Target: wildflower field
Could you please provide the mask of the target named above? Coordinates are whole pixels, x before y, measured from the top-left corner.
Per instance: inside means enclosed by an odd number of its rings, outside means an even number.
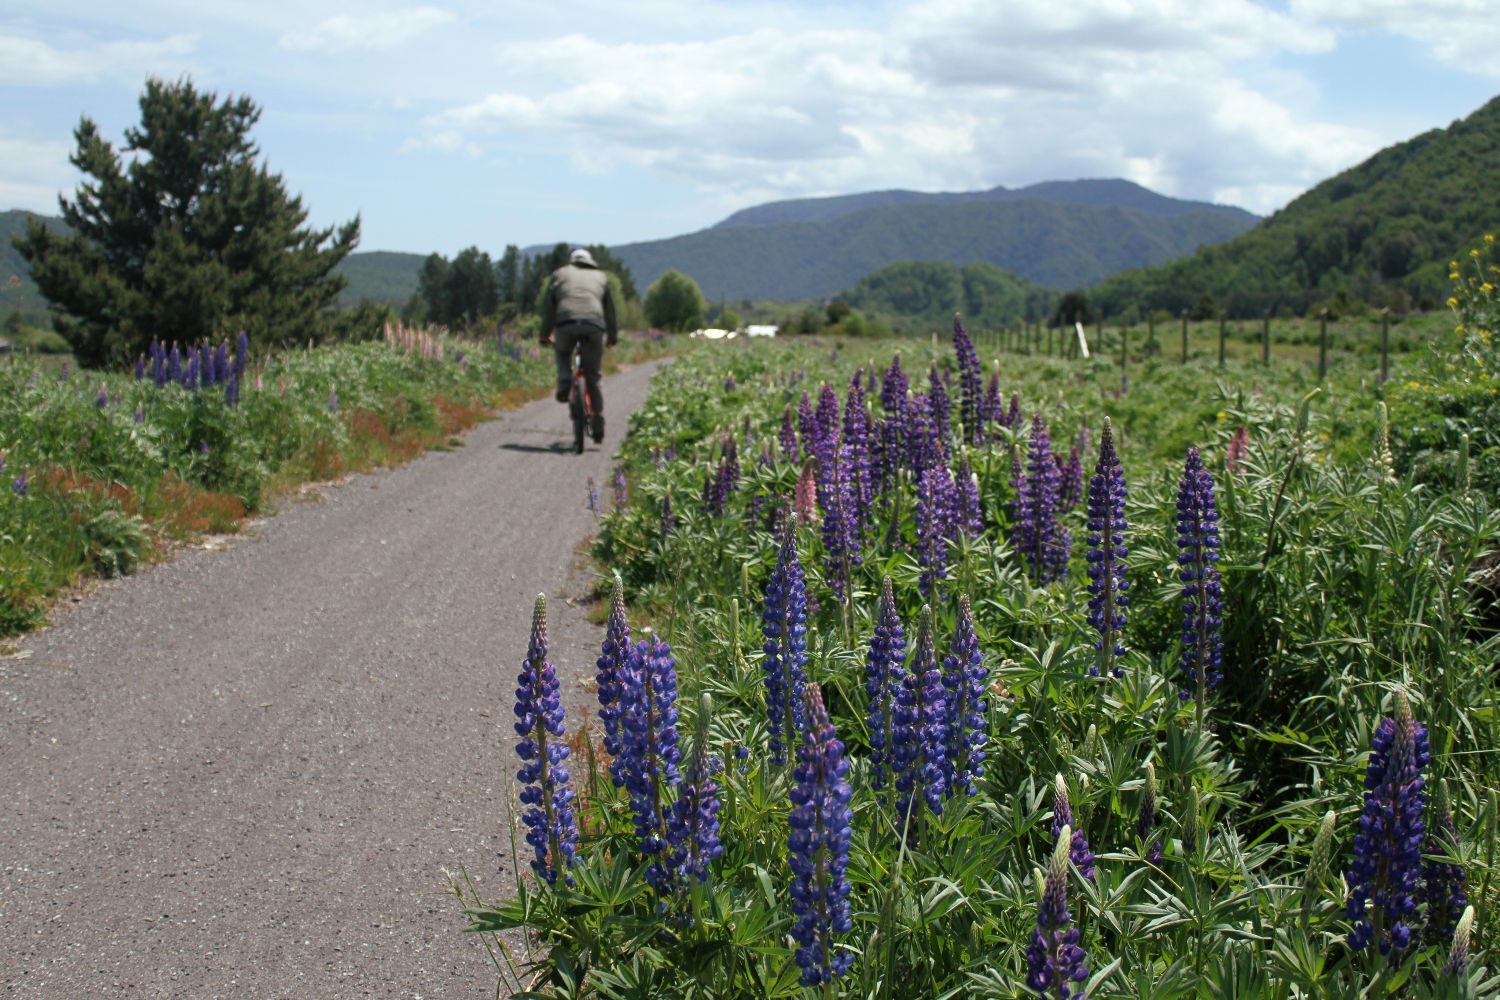
[[[1500,777],[1496,684],[1500,458],[1493,349],[1471,320],[1448,342],[1402,359],[1389,384],[1377,385],[1367,365],[1334,365],[1323,384],[1306,364],[1147,363],[1132,370],[1127,392],[1109,359],[979,358],[960,322],[945,342],[708,345],[664,370],[631,425],[594,547],[611,600],[597,672],[598,721],[563,718],[540,598],[518,679],[520,858],[535,874],[503,901],[460,890],[474,932],[487,936],[505,989],[540,997],[1480,997],[1500,994],[1495,947]]]
[[[18,358],[0,367],[0,576],[0,636],[14,634],[42,623],[55,596],[93,577],[123,574],[181,541],[209,532],[227,532],[301,483],[331,479],[344,472],[407,460],[427,448],[461,445],[456,433],[482,419],[491,408],[527,399],[552,386],[553,358],[508,334],[471,341],[391,327],[384,341],[253,356],[245,340],[183,347],[154,343],[132,372],[108,373],[44,367]],[[626,339],[623,346],[627,360],[660,348]]]

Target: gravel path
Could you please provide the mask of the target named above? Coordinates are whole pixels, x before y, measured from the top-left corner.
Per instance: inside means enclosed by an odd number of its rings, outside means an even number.
[[[466,866],[487,899],[501,897],[513,883],[504,776],[515,771],[511,707],[535,593],[549,594],[551,653],[571,707],[583,703],[602,631],[571,603],[590,586],[575,549],[595,526],[584,500],[589,476],[609,503],[610,454],[656,367],[642,364],[605,380],[610,438],[574,457],[566,410],[548,398],[468,432],[461,448],[312,492],[246,531],[99,589],[0,662],[0,972],[7,995],[45,997],[114,995],[207,997],[494,996],[494,974],[482,946],[468,935],[442,870]]]

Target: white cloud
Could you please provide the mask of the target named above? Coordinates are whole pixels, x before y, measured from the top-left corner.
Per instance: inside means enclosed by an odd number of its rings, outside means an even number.
[[[1294,16],[1307,21],[1323,22],[1347,28],[1380,30],[1410,38],[1428,47],[1437,59],[1459,70],[1500,77],[1500,16],[1491,0],[1291,0],[1291,10]]]
[[[61,49],[35,38],[9,33],[0,33],[0,86],[47,86],[93,82],[115,75],[137,76],[158,69],[164,64],[170,67],[178,66],[184,56],[192,54],[198,45],[194,35],[173,35],[157,41],[125,41],[101,43],[79,48]]]
[[[77,172],[68,161],[73,146],[62,142],[19,138],[0,133],[0,205],[54,215],[58,212],[58,194],[72,189],[76,186]]]
[[[432,7],[423,6],[354,16],[340,14],[327,18],[309,30],[289,30],[280,37],[279,45],[288,50],[336,53],[354,50],[387,50],[397,48],[430,29],[454,22],[456,16],[451,12]]]

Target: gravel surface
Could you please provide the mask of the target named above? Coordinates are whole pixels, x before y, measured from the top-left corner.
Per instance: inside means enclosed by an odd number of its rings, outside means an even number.
[[[610,438],[575,457],[565,408],[548,398],[469,431],[463,447],[309,492],[233,538],[216,539],[124,580],[108,582],[0,661],[0,981],[11,996],[68,997],[115,995],[207,997],[494,996],[495,975],[481,943],[469,936],[443,871],[466,866],[487,899],[505,895],[513,883],[505,776],[515,771],[511,709],[535,594],[548,593],[551,651],[571,710],[585,702],[602,629],[587,621],[590,580],[577,549],[595,525],[585,501],[590,476],[609,503],[612,450],[657,366],[642,364],[605,380]]]

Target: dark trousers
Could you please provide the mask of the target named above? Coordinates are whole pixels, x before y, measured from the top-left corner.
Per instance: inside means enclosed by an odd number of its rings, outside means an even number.
[[[569,391],[573,375],[571,356],[576,345],[579,351],[589,400],[593,413],[603,415],[604,403],[600,387],[601,365],[604,346],[604,331],[588,323],[558,325],[553,332],[559,394]]]

